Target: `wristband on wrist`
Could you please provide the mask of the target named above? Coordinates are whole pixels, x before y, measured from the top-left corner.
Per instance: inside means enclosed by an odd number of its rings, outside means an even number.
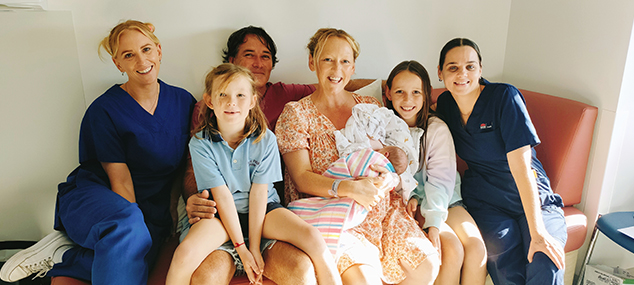
[[[343,181],[340,179],[335,179],[335,180],[332,185],[330,190],[327,192],[333,197],[338,198],[338,190],[339,184]]]
[[[236,249],[241,246],[246,244],[245,243],[244,241],[240,243],[235,243],[234,245],[234,249],[235,247]]]

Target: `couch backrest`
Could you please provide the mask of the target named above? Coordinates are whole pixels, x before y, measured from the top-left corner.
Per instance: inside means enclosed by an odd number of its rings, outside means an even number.
[[[536,147],[537,157],[542,163],[546,172],[550,179],[553,191],[561,195],[566,206],[570,206],[580,203],[585,179],[587,166],[598,109],[593,106],[572,100],[525,90],[520,90],[524,96],[529,114],[542,143]],[[445,89],[433,89],[432,96],[434,102]],[[466,164],[459,159],[458,167],[461,174],[466,168]]]

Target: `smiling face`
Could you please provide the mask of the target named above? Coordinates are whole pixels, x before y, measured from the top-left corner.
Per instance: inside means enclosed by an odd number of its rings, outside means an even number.
[[[481,64],[479,60],[477,52],[470,46],[460,46],[449,50],[446,54],[444,63],[442,67],[439,67],[438,74],[439,78],[444,81],[445,87],[455,96],[471,94],[474,92],[479,92],[479,80],[482,74]]]
[[[345,86],[347,85],[355,71],[354,53],[348,41],[340,37],[332,36],[327,39],[316,60],[311,54],[309,57],[309,66],[311,70],[316,72],[318,79],[319,85],[324,91],[336,93],[343,91]]]
[[[240,45],[236,57],[229,58],[229,62],[241,66],[245,67],[253,73],[256,83],[258,89],[263,88],[269,80],[271,72],[273,68],[273,62],[271,52],[258,36],[251,34],[245,36],[245,41]]]
[[[117,53],[113,58],[113,61],[119,70],[126,73],[130,82],[137,84],[152,84],[157,82],[158,75],[160,68],[160,62],[162,55],[161,46],[156,44],[150,39],[137,30],[130,29],[121,33]]]
[[[235,75],[222,91],[221,86],[225,79],[219,78],[213,82],[211,96],[204,94],[205,102],[208,107],[214,111],[220,129],[232,126],[239,128],[244,128],[245,122],[250,110],[255,106],[256,100],[251,82],[244,75]]]
[[[405,70],[395,76],[392,82],[392,87],[386,90],[386,96],[392,103],[394,109],[405,122],[411,127],[415,127],[417,122],[417,116],[419,112],[424,106],[424,93],[422,81],[419,76],[409,71]]]

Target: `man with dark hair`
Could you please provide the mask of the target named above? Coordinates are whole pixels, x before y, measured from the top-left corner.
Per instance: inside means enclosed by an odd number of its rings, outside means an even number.
[[[299,100],[315,91],[316,85],[273,83],[269,82],[270,74],[278,60],[276,56],[277,48],[271,37],[260,27],[248,26],[236,31],[229,36],[226,47],[223,51],[223,61],[246,67],[253,73],[260,101],[260,105],[269,123],[269,127],[274,130],[275,124],[286,103]],[[316,284],[314,268],[311,260],[304,252],[285,242],[278,241],[262,253],[265,260],[264,275],[279,285],[286,284]],[[192,284],[229,283],[236,269],[233,258],[229,253],[222,251],[214,251],[201,264],[192,277]],[[211,218],[216,211],[214,202],[208,199],[209,195],[207,191],[198,193],[192,168],[190,163],[185,175],[184,192],[187,202],[188,221],[192,224],[203,218]],[[372,82],[366,79],[353,80],[346,86],[346,90],[355,90]],[[196,104],[192,120],[192,126],[198,125],[199,120],[198,115],[204,104],[202,100]],[[283,183],[276,184],[276,189],[283,189]]]
[[[261,43],[264,44],[271,54],[272,64],[273,69],[278,61],[276,56],[277,48],[274,42],[270,36],[261,27],[249,26],[238,30],[231,34],[227,42],[227,47],[223,51],[223,62],[227,63],[231,62],[231,58],[235,58],[237,56],[240,46],[245,42],[245,38],[249,35],[253,35],[259,38]]]

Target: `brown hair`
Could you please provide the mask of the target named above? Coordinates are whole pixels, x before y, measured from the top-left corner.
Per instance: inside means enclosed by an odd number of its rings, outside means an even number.
[[[314,60],[318,59],[328,38],[332,36],[340,38],[345,40],[349,43],[351,48],[353,52],[353,58],[356,62],[360,50],[359,45],[353,37],[343,30],[331,28],[321,28],[312,36],[307,46],[310,54]]]
[[[225,90],[230,82],[240,76],[245,77],[249,82],[252,88],[253,95],[257,100],[258,96],[254,78],[252,73],[246,68],[229,63],[224,63],[214,68],[206,75],[205,82],[205,92],[203,96],[203,100],[207,100],[212,96],[218,96],[218,94]],[[249,110],[244,127],[243,135],[240,139],[240,141],[252,135],[256,136],[254,143],[259,142],[265,135],[267,127],[267,120],[258,103],[256,100],[255,106]],[[201,131],[205,131],[211,134],[219,134],[217,119],[212,109],[205,104],[200,113],[199,125],[193,128],[192,136]],[[213,87],[214,82],[218,82],[215,89]]]
[[[418,113],[416,117],[416,127],[423,129],[426,132],[428,125],[428,121],[429,117],[434,115],[433,111],[430,108],[432,102],[431,95],[431,91],[432,89],[428,72],[420,63],[414,60],[409,61],[404,61],[395,66],[389,75],[386,82],[386,85],[391,91],[394,78],[403,71],[408,71],[414,74],[420,78],[422,82],[423,98],[423,105]],[[387,108],[393,110],[400,118],[400,116],[393,106],[392,101],[386,97],[385,99]]]
[[[156,45],[160,45],[160,41],[154,34],[155,28],[153,24],[149,23],[144,23],[139,21],[133,20],[127,20],[127,21],[120,23],[113,28],[108,36],[107,36],[100,42],[98,50],[100,58],[104,58],[102,56],[101,49],[105,50],[112,58],[116,58],[119,46],[119,40],[122,33],[127,30],[135,30],[140,32],[153,41]]]
[[[396,146],[386,146],[379,150],[383,154],[388,153],[387,157],[390,162],[394,168],[396,173],[400,175],[406,171],[409,164],[409,159],[405,151],[400,148]]]
[[[416,116],[416,127],[420,128],[424,131],[421,140],[421,150],[423,154],[423,160],[426,158],[426,152],[425,143],[427,136],[427,130],[429,122],[429,118],[433,116],[437,116],[435,112],[430,108],[432,103],[431,92],[432,89],[428,72],[420,63],[414,60],[404,61],[398,64],[390,73],[386,82],[386,86],[391,90],[394,78],[403,71],[408,71],[414,74],[420,78],[422,82],[423,96],[423,105]],[[386,107],[392,110],[400,117],[400,114],[395,109],[392,103],[392,101],[385,97]],[[419,169],[422,169],[426,161],[422,161],[419,165]]]
[[[445,44],[440,52],[439,65],[438,67],[441,72],[443,70],[446,57],[446,54],[452,49],[457,47],[466,46],[473,48],[476,53],[478,57],[480,67],[482,67],[482,58],[480,50],[477,44],[473,41],[469,39],[465,38],[454,38]],[[485,85],[484,79],[480,76],[479,83],[481,85]]]

